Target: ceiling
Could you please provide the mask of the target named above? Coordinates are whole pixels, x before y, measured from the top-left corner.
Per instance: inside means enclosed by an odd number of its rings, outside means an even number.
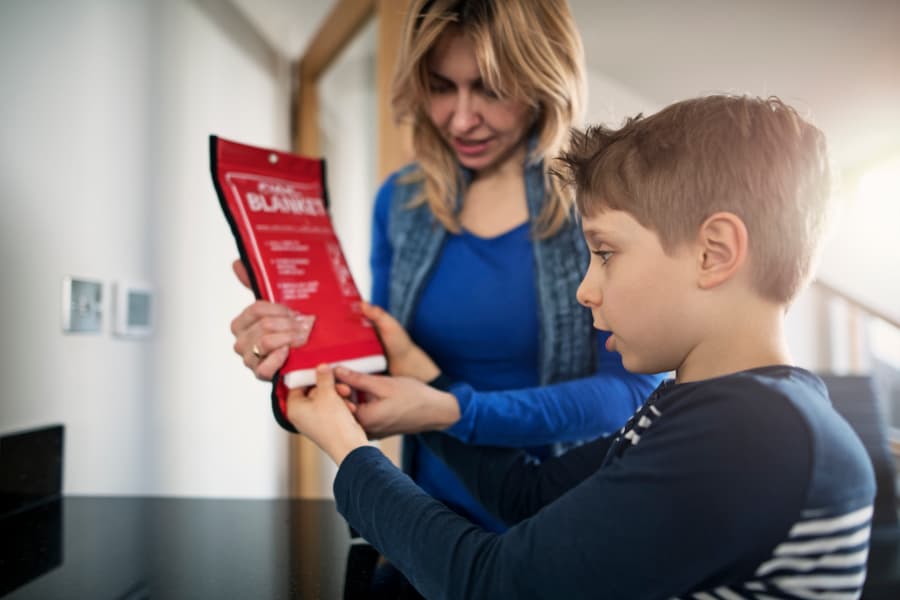
[[[569,0],[583,37],[588,68],[624,85],[648,101],[661,106],[673,101],[710,92],[733,92],[780,96],[810,116],[828,135],[835,160],[851,168],[900,152],[900,0],[681,0]],[[231,0],[283,56],[293,59],[299,57],[315,30],[336,2],[332,0]]]
[[[834,158],[844,165],[855,166],[900,152],[900,0],[683,0],[675,3],[667,0],[569,0],[584,38],[588,67],[609,76],[651,100],[664,104],[708,92],[731,92],[779,96],[808,114],[828,135]]]
[[[337,0],[230,0],[282,56],[291,59],[299,58],[310,40]]]

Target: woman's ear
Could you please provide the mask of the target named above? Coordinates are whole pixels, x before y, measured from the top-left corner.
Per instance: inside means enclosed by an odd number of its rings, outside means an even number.
[[[748,234],[746,226],[741,218],[731,212],[718,212],[707,218],[700,227],[698,233],[698,286],[702,289],[711,289],[731,279],[747,261],[748,251]]]

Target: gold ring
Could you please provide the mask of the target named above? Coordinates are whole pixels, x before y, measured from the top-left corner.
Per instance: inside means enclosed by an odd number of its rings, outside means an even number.
[[[254,344],[251,350],[252,353],[256,358],[261,360],[264,356],[259,348],[257,344]]]

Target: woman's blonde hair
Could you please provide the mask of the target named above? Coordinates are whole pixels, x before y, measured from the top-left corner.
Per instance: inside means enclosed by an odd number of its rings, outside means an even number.
[[[422,194],[413,201],[413,207],[427,203],[435,216],[448,230],[458,233],[460,226],[456,212],[456,197],[462,185],[457,159],[429,117],[428,54],[444,32],[453,27],[472,41],[481,75],[487,87],[503,98],[523,102],[532,108],[537,117],[531,132],[537,139],[527,159],[531,163],[543,160],[546,165],[566,147],[570,130],[581,116],[584,99],[584,72],[582,43],[566,0],[413,0],[404,25],[399,56],[393,82],[392,101],[395,117],[412,125],[414,151],[419,168],[410,177],[424,182]],[[569,216],[572,200],[556,179],[545,176],[547,200],[536,222],[536,232],[541,238],[554,234]]]

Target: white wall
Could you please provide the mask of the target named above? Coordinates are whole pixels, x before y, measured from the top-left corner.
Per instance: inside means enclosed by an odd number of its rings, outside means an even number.
[[[148,404],[147,345],[115,341],[108,335],[63,337],[60,327],[60,288],[62,277],[68,273],[105,279],[146,277],[150,265],[149,236],[142,224],[146,217],[147,189],[149,82],[141,73],[148,69],[150,43],[147,6],[91,2],[71,4],[23,1],[3,4],[0,20],[0,52],[5,57],[0,68],[3,90],[0,99],[5,131],[0,140],[4,216],[2,222],[3,258],[0,273],[4,288],[0,330],[10,343],[3,353],[0,422],[3,431],[61,421],[68,427],[66,481],[71,491],[123,491],[139,487],[148,466],[143,407]]]
[[[286,437],[270,416],[267,385],[252,380],[232,351],[228,322],[252,297],[233,279],[229,263],[238,254],[210,183],[207,149],[208,133],[283,149],[288,148],[290,70],[227,2],[206,1],[8,0],[0,4],[0,107],[5,125],[0,144],[3,258],[0,273],[4,292],[0,328],[6,342],[0,374],[0,433],[55,423],[66,425],[65,492],[79,494],[155,494],[272,497],[286,492]],[[60,285],[64,275],[89,276],[109,284],[116,280],[147,280],[156,287],[156,331],[149,340],[120,340],[110,334],[108,302],[100,335],[63,335],[60,325]]]
[[[585,124],[594,124],[601,123],[611,126],[620,126],[626,118],[642,113],[646,116],[663,108],[661,104],[643,96],[638,92],[587,64],[588,95],[585,116]]]

